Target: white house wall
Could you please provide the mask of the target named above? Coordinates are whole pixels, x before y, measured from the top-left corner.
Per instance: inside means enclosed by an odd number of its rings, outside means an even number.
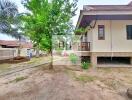
[[[103,21],[99,20],[101,21],[97,21],[95,28],[93,29],[89,32],[87,33],[90,34],[91,32],[92,36],[91,35],[87,35],[89,36],[88,39],[88,40],[92,41],[92,46],[91,44],[92,52],[132,52],[132,40],[127,40],[126,25],[132,25],[132,20],[110,20],[112,21],[108,20],[101,20]],[[105,25],[105,40],[98,40],[98,25]]]
[[[86,41],[90,42],[90,49],[92,52],[92,45],[93,41],[92,43],[93,40],[92,35],[93,37],[92,33],[92,30],[88,30],[87,35],[88,40]]]

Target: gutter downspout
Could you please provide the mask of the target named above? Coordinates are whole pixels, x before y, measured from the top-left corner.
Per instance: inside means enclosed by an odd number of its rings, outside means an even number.
[[[111,39],[110,37],[111,41],[110,39],[111,42],[110,47],[111,45],[110,49],[111,47],[111,59],[112,61],[113,53],[113,46],[112,35],[113,37],[112,32],[112,20],[110,20],[110,31],[111,37],[110,35]]]

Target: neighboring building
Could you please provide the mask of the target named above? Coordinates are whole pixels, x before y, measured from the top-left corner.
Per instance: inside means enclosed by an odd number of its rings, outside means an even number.
[[[4,40],[0,40],[0,47],[3,48],[18,48],[19,46],[18,42],[19,43],[20,42],[16,41],[10,41]]]
[[[80,11],[80,14],[76,28],[76,29],[80,28],[84,28],[88,31],[84,34],[86,35],[82,35],[81,40],[80,46],[81,50],[81,56],[83,57],[85,56],[90,57],[90,60],[93,66],[104,67],[110,66],[113,67],[131,67],[132,63],[132,2],[127,5],[85,5],[83,6],[83,10]]]
[[[16,57],[18,54],[18,49],[19,47],[21,51],[20,52],[20,56],[28,56],[29,51],[32,53],[34,53],[33,47],[32,43],[28,42],[21,42],[21,43],[18,41],[14,41],[0,40],[0,60],[11,58]]]

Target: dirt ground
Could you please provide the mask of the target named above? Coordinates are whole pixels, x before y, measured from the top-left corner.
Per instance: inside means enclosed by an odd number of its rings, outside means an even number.
[[[132,69],[111,68],[105,69],[95,69],[91,68],[87,70],[83,71],[76,71],[67,69],[62,67],[62,66],[54,68],[56,69],[54,70],[49,70],[45,69],[45,66],[42,67],[37,69],[32,69],[24,70],[24,71],[3,77],[0,78],[0,100],[129,100],[126,95],[126,90],[128,87],[132,87]]]
[[[27,66],[31,66],[35,64],[43,63],[45,60],[45,62],[50,60],[52,58],[49,56],[44,56],[37,58],[35,57],[31,58],[30,61],[18,63],[11,63],[13,64],[9,63],[3,63],[1,64],[0,62],[0,73],[2,73],[6,71],[12,70],[13,68],[13,70],[18,68]]]

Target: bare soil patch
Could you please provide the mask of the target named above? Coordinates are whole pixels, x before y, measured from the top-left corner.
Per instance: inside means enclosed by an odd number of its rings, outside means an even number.
[[[126,93],[127,89],[127,88],[132,86],[132,69],[118,69],[120,68],[113,69],[109,68],[109,69],[91,69],[84,71],[75,71],[63,68],[64,67],[56,67],[55,70],[48,70],[44,68],[44,66],[36,70],[26,70],[22,72],[15,75],[8,76],[0,78],[0,100],[130,100],[125,93]],[[18,80],[20,81],[15,81]]]

